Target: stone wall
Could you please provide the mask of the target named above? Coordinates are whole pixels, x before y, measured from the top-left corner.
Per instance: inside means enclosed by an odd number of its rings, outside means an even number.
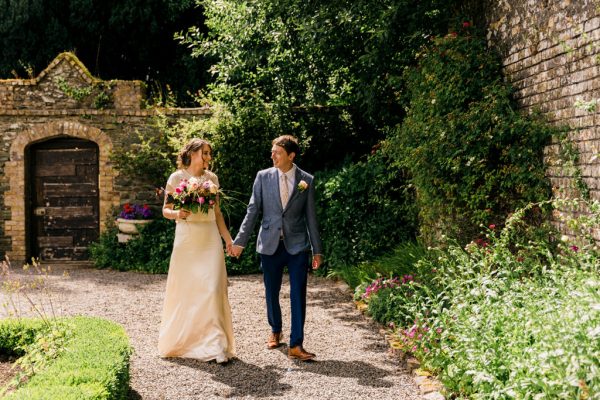
[[[99,146],[100,166],[99,187],[100,227],[104,226],[113,209],[128,201],[147,201],[153,199],[153,188],[133,183],[118,174],[110,160],[111,151],[116,148],[126,148],[137,140],[137,132],[153,130],[152,119],[160,113],[172,118],[204,117],[211,113],[207,108],[189,109],[166,109],[144,108],[144,84],[136,81],[101,81],[93,77],[72,53],[62,53],[36,78],[25,80],[18,79],[0,80],[0,258],[7,254],[14,261],[24,261],[26,254],[25,187],[28,183],[26,179],[25,151],[28,145],[53,138],[68,136],[90,140]]]
[[[545,160],[548,166],[548,175],[552,183],[555,194],[564,197],[577,197],[581,195],[578,182],[584,182],[590,190],[590,198],[600,201],[600,103],[600,43],[600,0],[488,0],[486,14],[488,29],[488,39],[491,45],[500,51],[506,76],[516,90],[516,97],[523,108],[531,112],[538,110],[545,114],[549,121],[569,131],[568,138],[579,154],[578,173],[564,166],[564,157],[559,157],[560,143],[556,140],[545,149]],[[568,233],[567,228],[557,221],[563,232]],[[600,241],[600,229],[594,234]],[[586,212],[583,208],[575,212]]]

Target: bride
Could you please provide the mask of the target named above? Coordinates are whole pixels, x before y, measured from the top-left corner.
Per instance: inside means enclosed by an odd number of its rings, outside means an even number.
[[[192,358],[204,361],[214,360],[218,363],[223,363],[235,356],[235,349],[230,308],[227,291],[227,279],[224,254],[221,238],[225,241],[228,251],[232,245],[232,238],[226,226],[217,201],[207,214],[202,212],[194,213],[182,209],[174,210],[174,205],[166,195],[163,207],[163,217],[177,221],[175,236],[167,280],[158,344],[160,357],[175,357]],[[189,180],[194,177],[201,182],[209,180],[218,186],[218,177],[207,169],[212,156],[212,149],[209,143],[201,139],[193,139],[179,152],[178,163],[179,169],[169,177],[166,187],[166,193],[173,193],[182,180]]]

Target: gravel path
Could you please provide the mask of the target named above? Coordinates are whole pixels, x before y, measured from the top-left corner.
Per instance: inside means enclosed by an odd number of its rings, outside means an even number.
[[[166,276],[85,268],[71,268],[68,277],[63,277],[60,270],[53,271],[49,279],[52,290],[61,306],[63,315],[85,314],[107,318],[123,325],[128,333],[135,351],[131,361],[131,399],[157,400],[210,399],[228,398],[233,399],[393,399],[400,400],[421,398],[418,387],[396,359],[388,355],[387,346],[376,325],[367,321],[353,306],[350,294],[343,292],[333,281],[312,276],[309,281],[307,316],[304,348],[317,354],[317,361],[305,363],[288,360],[286,345],[274,350],[267,350],[265,344],[269,330],[266,320],[262,279],[260,275],[230,277],[229,291],[238,358],[225,365],[181,359],[162,360],[158,357],[156,347]],[[289,329],[289,287],[284,283],[282,302],[284,333]]]

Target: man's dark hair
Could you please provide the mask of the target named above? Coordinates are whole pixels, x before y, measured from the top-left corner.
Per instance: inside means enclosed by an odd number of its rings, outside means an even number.
[[[272,144],[283,147],[287,154],[294,153],[299,157],[300,149],[297,139],[293,136],[289,135],[283,135],[276,138],[272,141]]]

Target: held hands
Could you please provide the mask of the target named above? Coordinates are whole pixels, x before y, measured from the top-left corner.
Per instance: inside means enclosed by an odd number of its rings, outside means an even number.
[[[231,239],[230,239],[226,242],[225,249],[226,254],[231,257],[239,258],[239,257],[244,249],[242,246],[235,245]]]
[[[228,255],[234,257],[239,258],[244,248],[240,246],[232,244],[230,245],[228,245],[227,252]]]

